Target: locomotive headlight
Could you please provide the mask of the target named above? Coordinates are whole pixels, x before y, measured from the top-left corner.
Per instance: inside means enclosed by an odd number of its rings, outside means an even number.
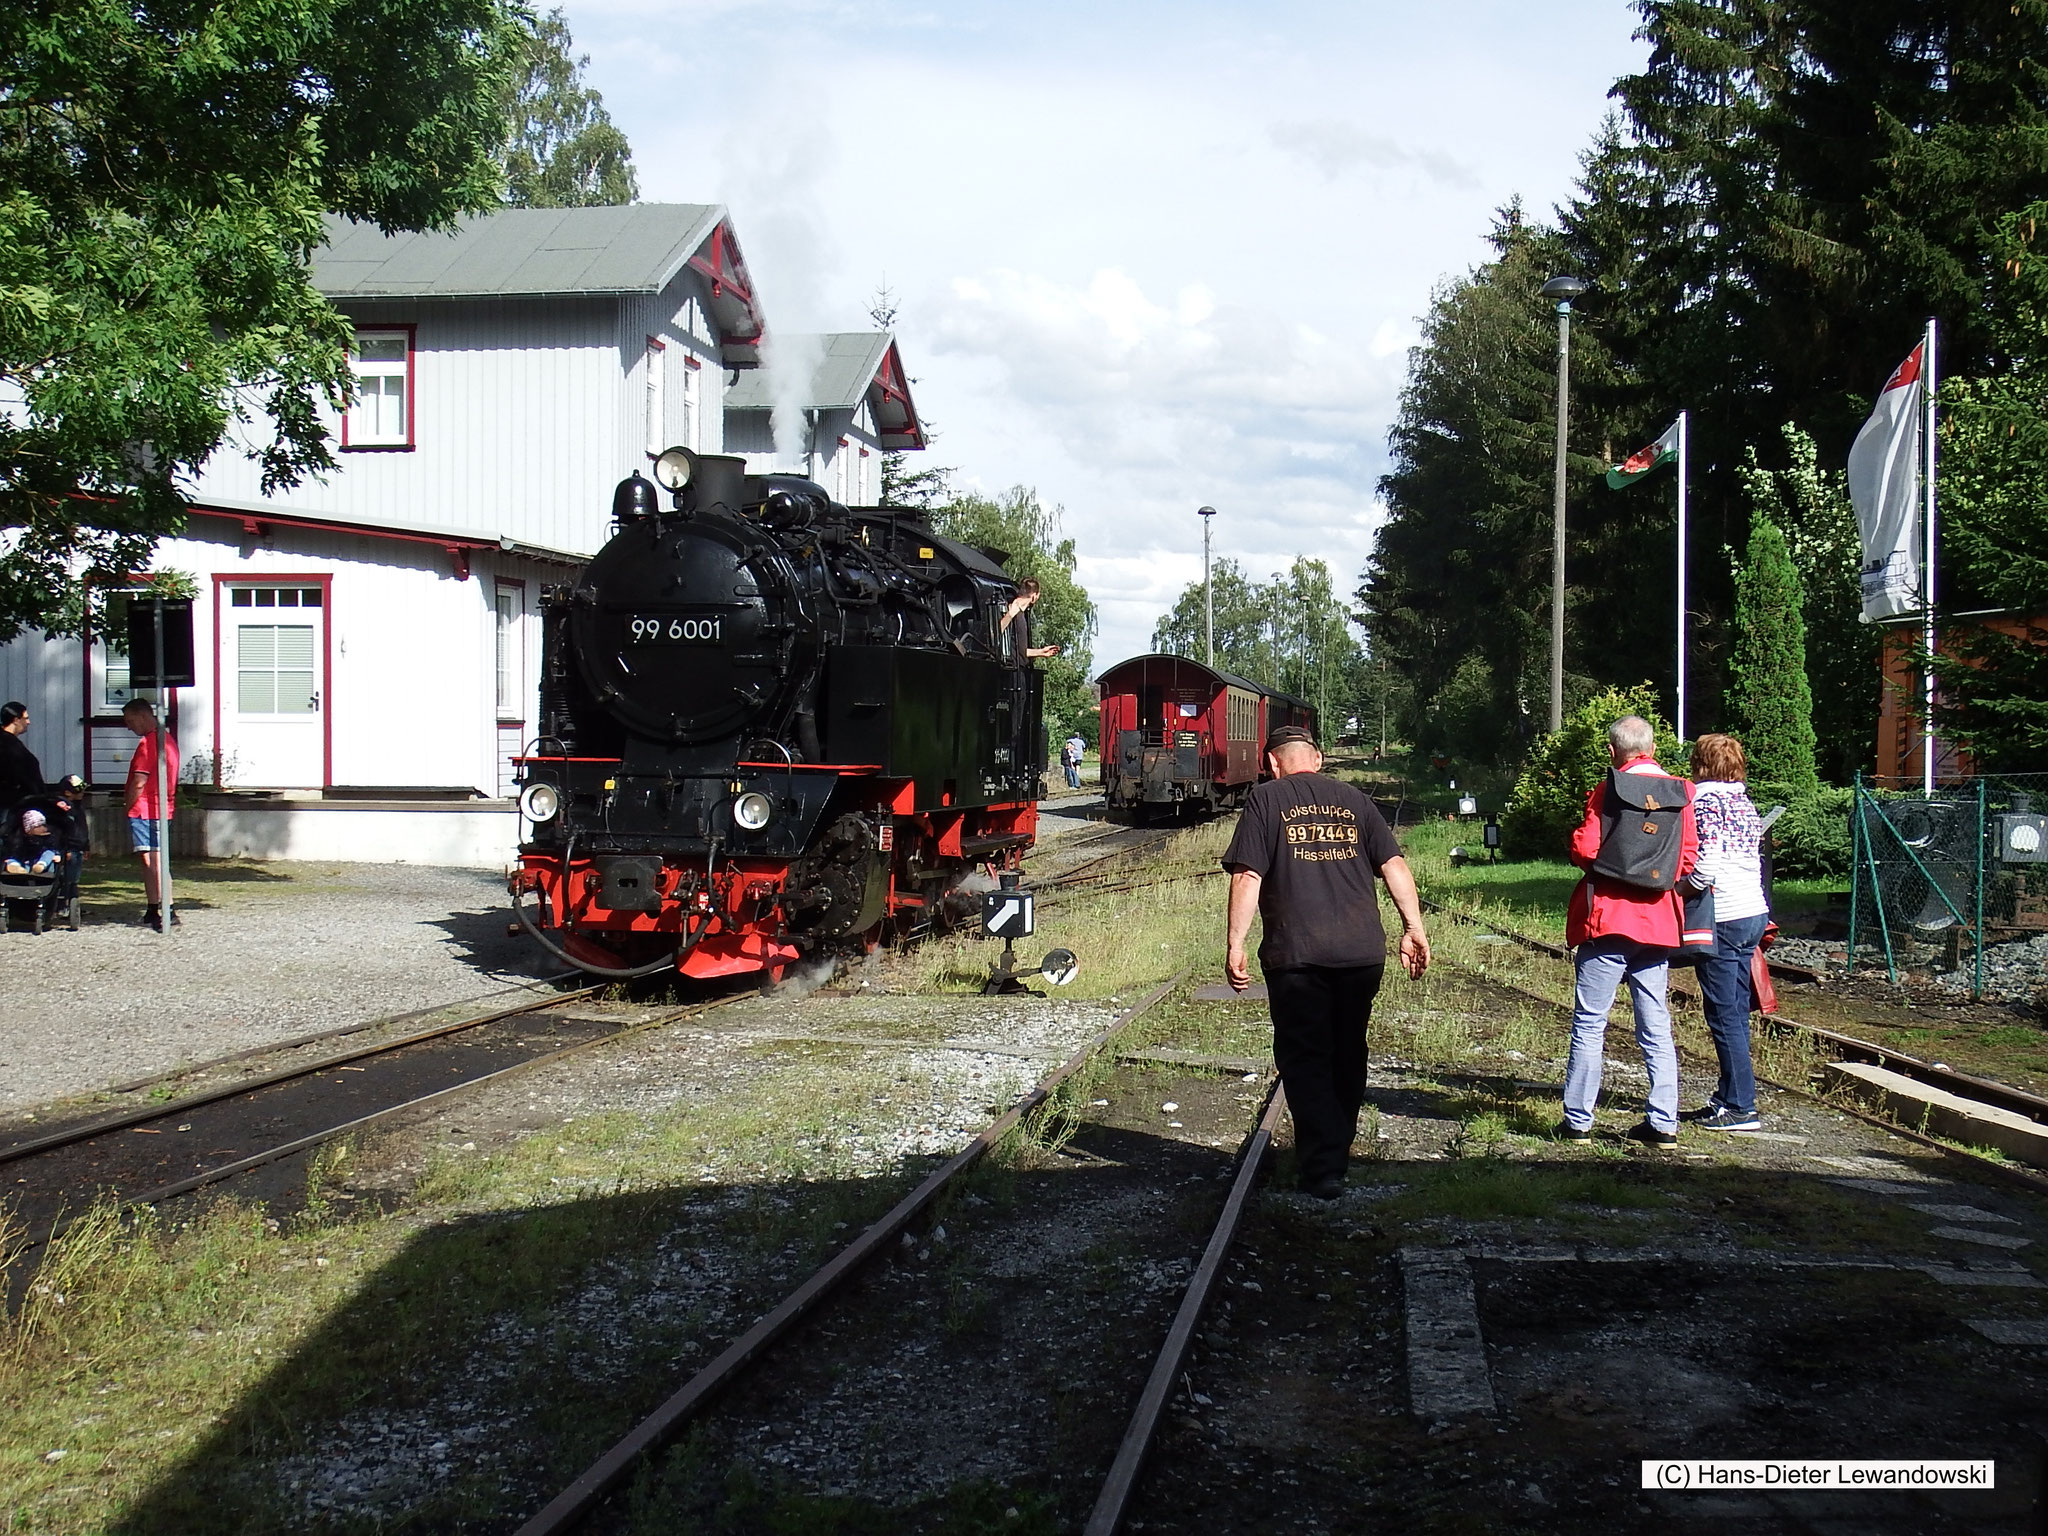
[[[543,823],[555,818],[561,807],[561,795],[556,786],[548,783],[536,783],[526,786],[519,798],[520,811],[529,820],[536,823]]]
[[[733,819],[740,828],[749,831],[759,831],[770,822],[773,807],[771,800],[764,794],[756,791],[743,794],[735,800],[732,810]]]
[[[679,492],[694,479],[697,455],[687,448],[678,446],[667,449],[656,458],[653,468],[654,477],[661,486],[672,492]]]

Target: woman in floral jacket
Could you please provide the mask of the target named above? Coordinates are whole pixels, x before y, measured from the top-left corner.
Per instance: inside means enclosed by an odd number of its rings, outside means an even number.
[[[1727,735],[1709,734],[1698,739],[1693,757],[1699,853],[1690,881],[1695,888],[1712,888],[1714,903],[1713,953],[1699,962],[1698,971],[1706,1018],[1719,1058],[1720,1082],[1706,1106],[1682,1116],[1704,1130],[1758,1130],[1749,1027],[1752,957],[1769,921],[1768,901],[1762,885],[1760,817],[1746,790],[1746,756],[1740,743]]]

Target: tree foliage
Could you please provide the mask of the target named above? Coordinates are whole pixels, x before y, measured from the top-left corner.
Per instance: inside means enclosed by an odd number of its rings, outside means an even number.
[[[352,388],[348,326],[310,285],[308,267],[329,210],[398,230],[439,227],[459,212],[496,205],[505,80],[519,34],[501,0],[250,0],[230,6],[48,0],[0,8],[0,399],[0,637],[61,622],[80,565],[122,572],[143,564],[155,539],[182,526],[182,488],[236,426],[272,492],[332,466],[323,419]]]
[[[1090,685],[1093,668],[1091,646],[1098,624],[1095,606],[1075,576],[1077,562],[1074,539],[1061,535],[1062,510],[1045,507],[1032,489],[1019,486],[997,499],[970,495],[958,497],[930,511],[933,529],[946,537],[1002,555],[1006,569],[1016,580],[1037,579],[1042,593],[1032,612],[1034,644],[1059,644],[1061,654],[1032,663],[1044,673],[1044,717],[1049,739],[1056,741],[1076,732],[1092,742],[1097,732],[1095,701]]]
[[[1736,577],[1735,635],[1730,671],[1731,717],[1745,748],[1751,776],[1780,785],[1795,795],[1810,795],[1817,789],[1811,691],[1807,675],[1803,591],[1782,533],[1768,517],[1758,516],[1754,523],[1746,558]]]
[[[1786,469],[1763,469],[1753,448],[1740,472],[1754,518],[1765,519],[1781,532],[1803,595],[1805,674],[1810,681],[1816,766],[1824,778],[1844,783],[1869,760],[1880,693],[1878,630],[1860,622],[1860,543],[1843,470],[1822,470],[1813,438],[1791,423],[1783,428]]]
[[[1605,777],[1611,764],[1607,731],[1617,719],[1639,714],[1650,722],[1656,735],[1655,759],[1669,774],[1684,775],[1690,754],[1657,710],[1657,693],[1649,682],[1629,688],[1600,690],[1567,715],[1559,732],[1544,734],[1519,776],[1501,820],[1503,851],[1509,858],[1565,858],[1570,835],[1583,818],[1587,796]]]
[[[2001,324],[2001,289],[2014,286],[2015,238],[2048,178],[2048,0],[1637,0],[1648,64],[1614,88],[1620,111],[1590,147],[1575,194],[1548,226],[1504,218],[1495,226],[1495,258],[1439,294],[1412,362],[1385,489],[1391,516],[1361,594],[1375,640],[1416,685],[1410,727],[1427,736],[1452,693],[1493,702],[1464,718],[1506,723],[1489,750],[1503,759],[1529,738],[1528,710],[1547,665],[1547,635],[1538,621],[1547,582],[1545,447],[1554,417],[1543,385],[1543,310],[1533,291],[1549,271],[1577,271],[1593,288],[1574,306],[1567,671],[1572,688],[1630,682],[1671,645],[1668,605],[1649,598],[1673,590],[1669,480],[1614,495],[1592,489],[1592,471],[1650,440],[1682,408],[1691,411],[1692,724],[1721,725],[1734,613],[1732,548],[1746,543],[1758,471],[1793,477],[1766,490],[1818,512],[1832,496],[1783,429],[1797,425],[1814,445],[1813,465],[1839,465],[1879,386],[1934,314],[1942,323],[1945,371],[1966,381],[2008,377],[2023,350]],[[2023,430],[2009,418],[2005,504],[1983,497],[1982,541],[2039,552],[2048,544],[2048,502],[2025,485],[2044,459],[2017,446]],[[1831,574],[1807,594],[1812,659],[1831,680],[1868,655]],[[1831,773],[1868,761],[1874,692],[1860,686],[1823,701],[1822,736]],[[1831,557],[1782,524],[1804,577]],[[1958,572],[1957,603],[1978,592],[1974,572]]]
[[[589,56],[572,54],[573,41],[561,7],[523,22],[520,68],[507,95],[506,112],[512,126],[503,157],[505,200],[513,206],[547,208],[620,205],[634,202],[639,190],[628,139],[609,117],[600,94],[582,82]]]
[[[1289,568],[1262,584],[1251,581],[1240,563],[1227,559],[1213,564],[1215,663],[1221,669],[1307,700],[1316,707],[1326,742],[1348,729],[1359,708],[1365,659],[1325,562],[1298,555]],[[1171,610],[1154,626],[1154,650],[1204,660],[1204,599],[1199,580],[1185,587]]]

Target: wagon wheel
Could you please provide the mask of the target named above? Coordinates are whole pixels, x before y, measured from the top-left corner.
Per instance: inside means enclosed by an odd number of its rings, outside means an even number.
[[[32,932],[38,936],[45,931],[45,909],[42,903],[38,902],[34,909]]]
[[[75,932],[80,930],[82,922],[82,902],[80,898],[74,895],[67,904],[66,915],[66,920],[69,930]]]

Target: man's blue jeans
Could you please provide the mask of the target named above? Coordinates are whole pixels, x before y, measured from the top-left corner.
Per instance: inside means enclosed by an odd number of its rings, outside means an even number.
[[[1650,1081],[1647,1121],[1656,1129],[1675,1134],[1678,1128],[1678,1079],[1674,1040],[1667,998],[1669,950],[1613,935],[1589,940],[1575,950],[1575,1000],[1564,1096],[1564,1119],[1575,1129],[1590,1129],[1602,1081],[1604,1040],[1609,1012],[1621,983],[1626,979],[1634,1008],[1636,1041],[1641,1050]]]
[[[1751,957],[1769,921],[1768,914],[1716,923],[1714,954],[1697,965],[1706,1022],[1713,1038],[1719,1062],[1720,1081],[1709,1103],[1747,1114],[1755,1109],[1755,1083],[1751,1058],[1749,1019],[1752,999]]]

